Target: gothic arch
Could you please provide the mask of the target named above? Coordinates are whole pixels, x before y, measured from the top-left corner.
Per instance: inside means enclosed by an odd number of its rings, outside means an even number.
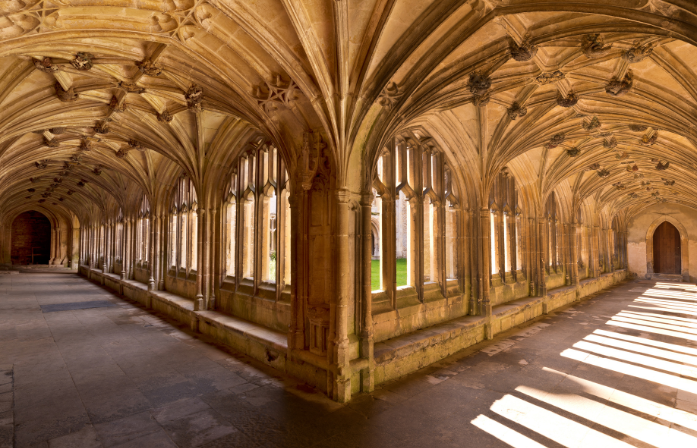
[[[653,236],[659,225],[666,221],[668,222],[677,228],[680,234],[681,250],[681,274],[684,281],[689,281],[689,253],[688,234],[686,228],[677,220],[670,216],[665,215],[656,219],[649,227],[646,236],[646,249],[647,271],[647,278],[651,278],[654,273],[653,269],[654,263]]]

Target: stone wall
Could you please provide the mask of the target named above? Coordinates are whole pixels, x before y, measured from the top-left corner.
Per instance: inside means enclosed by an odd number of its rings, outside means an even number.
[[[48,264],[51,256],[51,225],[49,220],[43,214],[34,211],[30,211],[21,214],[13,221],[11,237],[11,256],[12,264],[26,265],[34,263],[37,264]],[[36,254],[32,262],[32,250]]]
[[[645,278],[648,271],[647,246],[646,242],[647,232],[652,224],[664,217],[672,222],[675,221],[684,227],[687,231],[688,247],[681,247],[682,251],[688,250],[689,262],[687,266],[689,278],[691,282],[697,281],[697,211],[680,205],[657,204],[646,209],[629,221],[628,226],[628,262],[630,272],[637,275],[641,278]]]

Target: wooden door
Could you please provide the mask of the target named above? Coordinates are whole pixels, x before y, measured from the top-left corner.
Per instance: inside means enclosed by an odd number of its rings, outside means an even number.
[[[667,221],[659,225],[653,236],[654,268],[654,273],[675,274],[681,274],[681,251],[680,234],[676,227]]]

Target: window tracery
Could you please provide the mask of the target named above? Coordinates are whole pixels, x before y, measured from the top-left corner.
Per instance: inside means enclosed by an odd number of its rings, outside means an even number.
[[[398,290],[415,292],[419,300],[423,300],[423,289],[425,284],[432,284],[444,294],[446,279],[456,278],[458,258],[455,241],[457,237],[458,219],[455,207],[459,205],[451,171],[444,159],[444,155],[433,143],[429,137],[419,139],[413,134],[405,139],[398,138],[385,148],[377,160],[373,184],[373,191],[376,197],[374,202],[380,225],[379,258],[379,289],[374,292],[379,295],[385,294],[392,308],[396,306],[396,295]]]
[[[561,247],[562,237],[561,233],[562,227],[559,218],[557,203],[555,195],[553,191],[548,198],[545,207],[545,217],[547,221],[547,254],[548,258],[547,265],[550,274],[559,272],[561,268]]]
[[[124,228],[123,224],[124,220],[122,208],[119,208],[119,211],[117,215],[115,227],[115,231],[114,252],[115,260],[122,264],[123,261],[123,250]]]
[[[520,210],[518,206],[518,192],[515,179],[508,169],[504,168],[496,177],[491,188],[489,199],[490,221],[491,275],[500,275],[501,280],[506,283],[518,281],[516,271],[521,268],[519,252],[520,248],[519,225]]]
[[[170,266],[176,270],[189,271],[196,271],[198,260],[198,206],[196,190],[190,178],[183,176],[178,179],[173,192],[171,200],[170,213]]]
[[[290,284],[290,211],[288,174],[277,147],[260,145],[241,154],[235,162],[227,183],[224,208],[225,264],[224,270],[226,277],[232,280],[239,278],[259,283],[279,285],[281,290]]]
[[[136,240],[136,259],[140,267],[147,266],[149,258],[150,227],[150,206],[149,201],[146,195],[144,195],[139,208],[137,217]]]

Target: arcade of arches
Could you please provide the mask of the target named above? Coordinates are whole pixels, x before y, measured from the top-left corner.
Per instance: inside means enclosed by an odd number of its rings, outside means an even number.
[[[84,0],[0,1],[0,263],[31,263],[19,224],[38,229],[42,221],[51,239],[39,252],[48,264],[69,267],[88,278],[315,387],[341,402],[478,342],[631,277],[696,281],[697,224],[697,6],[687,0],[442,0],[266,0],[254,2],[225,0],[110,1]]]

